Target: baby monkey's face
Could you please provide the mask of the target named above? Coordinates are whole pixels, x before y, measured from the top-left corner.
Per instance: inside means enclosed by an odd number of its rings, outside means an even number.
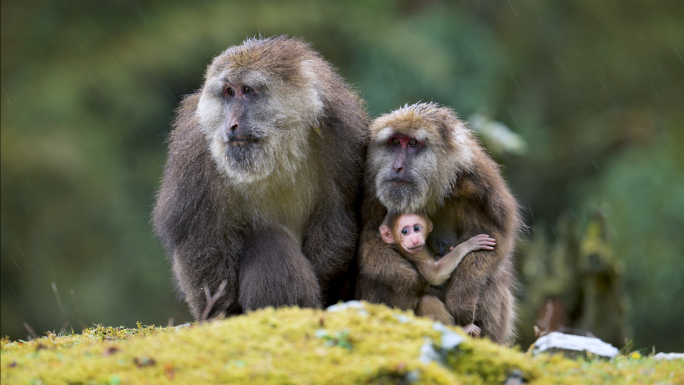
[[[428,225],[424,217],[414,214],[404,214],[396,221],[395,238],[396,240],[406,252],[413,254],[420,253],[425,245],[425,240],[429,232]]]

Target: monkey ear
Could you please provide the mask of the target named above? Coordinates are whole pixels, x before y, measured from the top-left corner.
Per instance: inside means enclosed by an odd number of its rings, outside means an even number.
[[[388,226],[383,225],[379,227],[383,241],[389,244],[391,244],[395,242],[395,241],[392,235],[391,231]]]
[[[431,220],[428,217],[427,222],[427,228],[428,232],[432,232],[433,228],[433,224]]]

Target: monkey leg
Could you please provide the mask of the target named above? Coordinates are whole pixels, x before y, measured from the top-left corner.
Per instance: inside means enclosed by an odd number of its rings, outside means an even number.
[[[512,343],[514,338],[513,328],[513,324],[515,320],[514,309],[514,298],[510,290],[510,281],[498,274],[489,283],[482,292],[476,315],[476,323],[480,323],[483,337],[488,337],[494,342],[504,345]],[[508,273],[504,271],[504,276]]]
[[[431,295],[423,295],[415,309],[415,314],[419,316],[426,316],[435,321],[440,322],[445,325],[454,325],[454,319],[447,310],[443,302],[438,299],[438,298]]]
[[[356,249],[358,228],[356,221],[341,205],[335,203],[343,200],[340,198],[325,205],[325,210],[321,209],[313,215],[304,234],[304,239],[302,251],[306,257],[311,263],[321,286],[322,298],[325,306],[333,305],[339,301],[352,299],[352,273],[355,268],[352,263]]]
[[[321,291],[318,281],[311,264],[304,256],[296,242],[285,230],[271,227],[255,230],[247,234],[244,240],[244,247],[239,266],[239,302],[244,310],[253,310],[269,306],[279,307],[284,306],[321,307]]]
[[[222,312],[229,314],[238,314],[242,312],[237,300],[238,287],[237,266],[237,256],[239,248],[239,242],[224,242],[223,237],[215,236],[203,240],[201,244],[194,242],[185,242],[178,245],[173,254],[172,263],[173,276],[178,289],[186,300],[195,319],[200,320],[202,316],[207,310],[208,301],[204,288],[206,287],[212,296],[217,292],[223,281],[227,283],[221,296],[216,299],[212,307],[208,312],[207,317],[213,317]]]
[[[449,311],[454,317],[457,324],[463,326],[473,323],[481,328],[483,337],[488,337],[493,341],[500,344],[506,344],[510,342],[513,336],[514,302],[511,289],[515,284],[512,261],[507,252],[505,237],[494,237],[497,241],[497,245],[494,251],[475,251],[467,255],[456,270],[447,287],[445,303]],[[501,261],[498,266],[493,263],[497,258]],[[494,230],[489,232],[495,234]]]

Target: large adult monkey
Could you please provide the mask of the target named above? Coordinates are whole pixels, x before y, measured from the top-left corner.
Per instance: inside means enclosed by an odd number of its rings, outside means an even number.
[[[424,212],[433,220],[434,228],[428,239],[429,248],[443,255],[450,245],[459,244],[479,234],[487,234],[498,242],[493,250],[479,250],[465,256],[446,285],[445,305],[457,324],[464,326],[473,322],[482,329],[482,334],[499,343],[510,343],[513,337],[514,301],[511,291],[514,281],[512,257],[521,226],[518,205],[501,177],[498,165],[488,156],[467,127],[452,110],[433,103],[420,103],[401,108],[372,122],[366,166],[365,196],[362,211],[362,229],[359,254],[359,274],[356,294],[358,298],[407,309],[414,309],[416,295],[426,291],[426,283],[414,266],[383,241],[377,229],[382,223],[388,209],[395,212]]]
[[[154,227],[172,262],[174,280],[196,318],[200,318],[209,302],[203,286],[215,293],[223,281],[227,282],[225,292],[212,307],[210,314],[221,312],[235,314],[267,306],[299,305],[305,307],[319,307],[349,295],[348,272],[355,253],[358,231],[356,215],[368,134],[368,119],[361,100],[326,61],[305,42],[284,37],[248,39],[241,45],[231,47],[215,58],[206,71],[204,84],[199,91],[182,99],[171,135],[166,168],[154,211]]]

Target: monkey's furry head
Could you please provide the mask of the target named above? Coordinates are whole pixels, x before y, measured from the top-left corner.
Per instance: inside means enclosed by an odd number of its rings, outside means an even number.
[[[370,127],[371,137],[367,161],[367,185],[373,185],[381,202],[390,211],[411,212],[426,210],[432,212],[442,205],[444,198],[455,185],[458,172],[470,170],[475,152],[480,151],[480,147],[465,123],[459,119],[454,111],[449,108],[431,102],[406,105],[374,120]],[[406,176],[401,184],[391,177],[396,156],[391,147],[391,142],[397,137],[405,137],[417,140],[416,150],[405,159]]]
[[[212,155],[220,171],[233,184],[247,184],[267,178],[275,173],[290,176],[298,171],[309,152],[309,135],[318,128],[324,109],[327,83],[336,76],[328,63],[304,41],[282,37],[248,39],[240,45],[229,48],[215,58],[206,71],[205,80],[197,110],[197,115],[201,129],[207,137]]]

